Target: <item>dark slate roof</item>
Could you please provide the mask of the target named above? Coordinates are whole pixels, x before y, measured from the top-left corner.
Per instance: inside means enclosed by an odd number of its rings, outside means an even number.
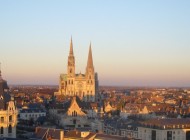
[[[19,112],[21,113],[41,113],[39,112],[43,113],[41,112],[45,113],[46,111],[42,109],[24,109]]]
[[[5,110],[7,106],[6,105],[7,102],[11,100],[11,96],[7,93],[3,92],[7,89],[8,90],[9,89],[6,81],[2,79],[1,74],[0,76],[0,110]]]
[[[76,95],[76,100],[76,101],[80,108],[85,109],[90,109],[91,107],[91,106],[90,102],[87,102],[81,101],[79,97],[77,96]],[[75,97],[73,97],[68,101],[67,101],[63,104],[63,108],[65,111],[66,113],[71,104],[72,100],[72,98],[75,98]]]
[[[29,105],[28,103],[28,108],[33,109],[40,109],[41,108],[41,104],[37,103],[30,103]]]

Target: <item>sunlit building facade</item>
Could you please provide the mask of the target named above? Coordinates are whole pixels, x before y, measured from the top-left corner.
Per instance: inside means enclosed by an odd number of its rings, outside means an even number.
[[[75,60],[73,48],[73,43],[71,38],[70,46],[70,50],[68,58],[67,70],[67,74],[62,74],[60,75],[59,84],[59,89],[58,93],[54,93],[56,94],[70,96],[76,96],[80,97],[83,101],[92,102],[94,102],[97,94],[98,92],[98,76],[94,69],[93,62],[92,52],[91,48],[91,44],[90,43],[88,58],[87,63],[86,70],[85,74],[80,73],[78,74],[75,73]]]
[[[8,88],[7,83],[6,81],[2,79],[1,73],[1,69],[0,71],[0,139],[3,138],[16,138],[16,130],[17,118],[18,112],[16,107],[15,104],[14,100],[13,100],[8,92]]]

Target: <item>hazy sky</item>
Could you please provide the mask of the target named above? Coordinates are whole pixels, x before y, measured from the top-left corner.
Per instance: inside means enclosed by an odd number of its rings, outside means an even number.
[[[0,2],[0,61],[2,64],[2,74],[9,84],[58,84],[59,73],[65,73],[67,69],[67,60],[71,35],[73,39],[74,51],[76,63],[76,73],[85,72],[89,45],[91,40],[95,70],[99,75],[100,85],[142,86],[190,86],[190,0],[66,0],[2,0]]]

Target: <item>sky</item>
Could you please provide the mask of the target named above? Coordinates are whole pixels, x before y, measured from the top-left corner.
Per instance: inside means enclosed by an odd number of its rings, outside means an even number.
[[[185,87],[190,86],[190,5],[190,0],[107,0],[32,0],[28,1],[24,0],[0,0],[0,59],[3,78],[7,80],[9,84],[40,84],[45,85],[49,84],[58,85],[60,73],[67,73],[67,61],[71,36],[72,35],[76,68],[76,73],[85,73],[89,46],[91,41],[95,71],[98,73],[100,85],[135,86],[172,86]]]

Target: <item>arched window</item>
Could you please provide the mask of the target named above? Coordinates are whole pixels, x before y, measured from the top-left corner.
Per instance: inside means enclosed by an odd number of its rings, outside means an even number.
[[[12,126],[10,124],[8,128],[8,133],[12,133]]]
[[[77,116],[77,112],[75,110],[74,112],[74,116]]]
[[[1,126],[0,134],[3,134],[4,132],[3,126],[2,128]]]

